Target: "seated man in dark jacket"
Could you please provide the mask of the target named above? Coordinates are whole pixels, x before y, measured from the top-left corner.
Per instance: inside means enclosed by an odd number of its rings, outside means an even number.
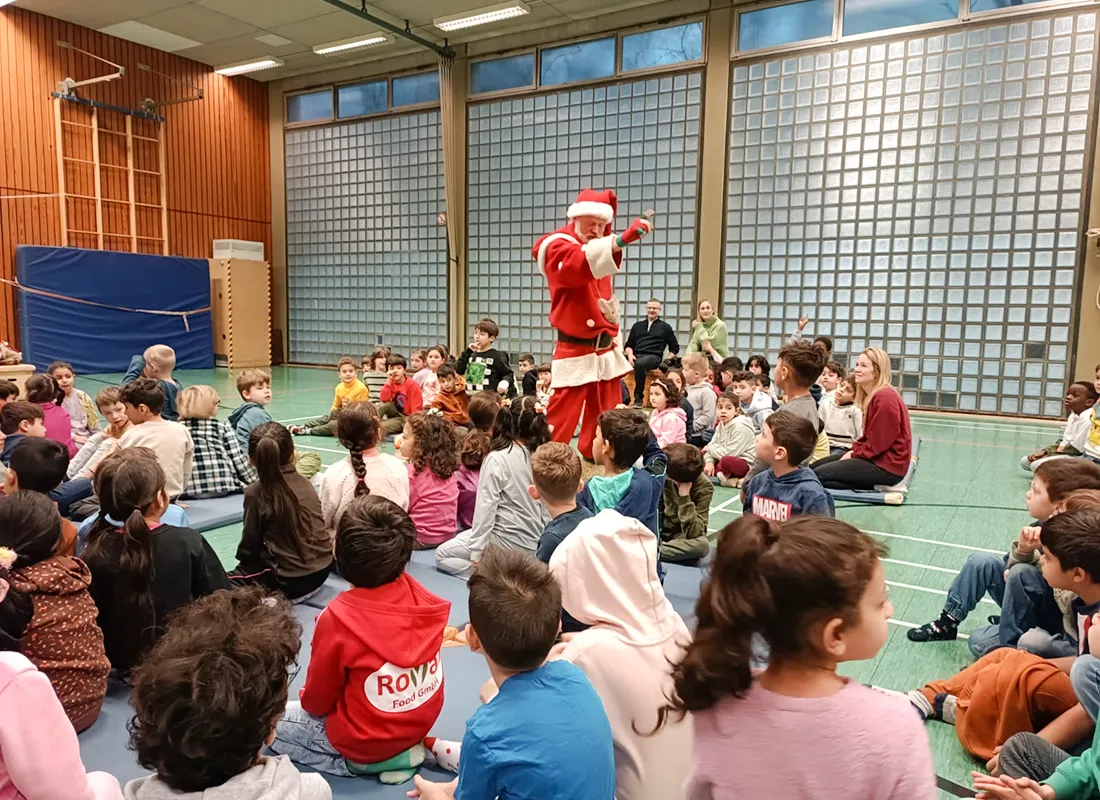
[[[666,347],[671,356],[678,355],[679,345],[673,330],[664,320],[660,319],[661,302],[652,298],[646,305],[646,318],[635,323],[631,329],[624,347],[624,354],[634,367],[635,381],[634,401],[636,406],[641,406],[645,398],[645,380],[648,372],[659,367],[664,358]]]

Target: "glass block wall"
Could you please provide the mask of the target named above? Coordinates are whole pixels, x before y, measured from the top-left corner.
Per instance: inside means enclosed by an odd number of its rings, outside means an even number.
[[[944,34],[926,33],[887,43],[847,45],[818,53],[777,57],[733,69],[723,314],[736,353],[775,352],[802,313],[814,319],[806,333],[834,335],[838,354],[848,363],[866,346],[884,346],[893,358],[896,382],[910,406],[1061,416],[1079,251],[1097,13],[1066,13],[1050,18],[999,24]]]
[[[311,128],[286,130],[287,233],[289,360],[304,363],[334,363],[342,354],[359,358],[381,341],[407,356],[410,349],[447,341],[447,272],[445,228],[436,225],[436,214],[445,208],[439,111],[429,111]]]
[[[623,273],[614,279],[615,293],[623,304],[625,327],[645,316],[645,303],[653,294],[664,302],[664,316],[687,345],[694,273],[701,75],[697,72],[469,105],[468,224],[469,320],[490,316],[502,327],[501,345],[516,361],[520,352],[532,352],[537,360],[550,359],[555,339],[548,322],[549,298],[546,283],[529,251],[538,237],[563,225],[567,208],[583,188],[613,188],[619,199],[618,231],[646,209],[656,209],[656,233],[628,250]]]

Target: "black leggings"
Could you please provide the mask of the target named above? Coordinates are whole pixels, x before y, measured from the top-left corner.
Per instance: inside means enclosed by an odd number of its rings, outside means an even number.
[[[893,485],[899,483],[905,476],[891,473],[864,459],[854,457],[841,461],[845,453],[838,453],[815,462],[812,467],[825,489],[852,490],[871,490],[877,485]]]

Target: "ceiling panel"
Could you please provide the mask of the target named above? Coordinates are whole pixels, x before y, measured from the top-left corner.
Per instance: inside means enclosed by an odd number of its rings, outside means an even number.
[[[330,13],[297,22],[271,28],[270,31],[310,47],[344,39],[363,33],[380,30],[378,26],[346,12],[336,10]]]
[[[135,19],[135,0],[18,0],[16,5],[34,12],[61,19],[96,30],[118,23]],[[191,0],[140,0],[141,13],[154,13],[175,7],[188,5]]]
[[[152,14],[142,16],[137,19],[144,24],[159,28],[204,43],[208,43],[244,35],[250,33],[254,36],[264,32],[256,27],[203,7],[197,4],[193,3]]]
[[[185,50],[179,51],[178,55],[215,66],[222,66],[262,56],[275,55],[282,59],[287,50],[294,51],[289,46],[285,48],[274,48],[257,41],[253,36],[245,35],[203,45]]]
[[[196,0],[196,4],[250,24],[256,27],[270,30],[275,27],[330,13],[335,9],[322,0]]]

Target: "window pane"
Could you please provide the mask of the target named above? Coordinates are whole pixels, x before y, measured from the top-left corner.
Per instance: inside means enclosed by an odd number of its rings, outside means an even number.
[[[922,0],[918,4],[908,0],[846,0],[843,21],[843,35],[852,35],[905,26],[922,24],[954,19],[958,17],[958,0]]]
[[[287,97],[286,111],[288,123],[304,122],[318,120],[331,119],[333,114],[333,107],[332,90],[330,88],[309,93],[294,95]]]
[[[978,12],[1007,9],[1023,5],[1027,5],[1040,2],[1044,2],[1044,0],[971,0],[970,7],[971,12]]]
[[[392,84],[393,97],[392,102],[394,107],[425,103],[436,102],[440,100],[440,88],[438,72],[427,72],[393,79]]]
[[[385,112],[387,108],[387,98],[388,82],[384,80],[370,82],[337,87],[337,102],[338,114],[340,118],[352,117]]]
[[[541,54],[541,85],[551,85],[596,79],[614,75],[616,38],[608,38],[577,43],[543,50]]]
[[[535,57],[533,52],[489,61],[474,63],[471,72],[471,93],[476,94],[533,86]]]
[[[629,71],[656,67],[688,61],[694,61],[702,58],[702,46],[703,22],[698,22],[680,26],[623,36],[622,71]]]
[[[739,18],[738,51],[745,51],[831,36],[833,27],[835,0],[808,0],[788,5],[769,7],[741,14]]]

